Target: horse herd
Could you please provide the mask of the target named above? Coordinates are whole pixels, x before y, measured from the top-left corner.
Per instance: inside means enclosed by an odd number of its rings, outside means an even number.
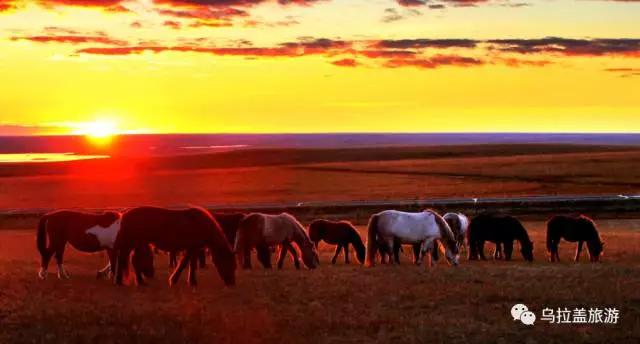
[[[412,245],[415,265],[421,265],[426,257],[430,266],[439,259],[439,251],[443,253],[448,263],[455,266],[459,264],[460,249],[467,249],[469,260],[485,260],[484,247],[486,241],[495,243],[494,258],[511,260],[514,241],[518,241],[523,259],[533,262],[533,244],[524,226],[516,217],[483,213],[470,220],[462,213],[448,213],[442,216],[430,209],[415,213],[392,210],[386,210],[371,216],[368,225],[366,246],[355,227],[348,221],[315,220],[306,228],[293,216],[286,213],[275,215],[258,213],[242,214],[214,213],[199,207],[177,210],[154,207],[138,207],[121,212],[88,213],[68,210],[57,211],[46,214],[40,219],[37,231],[37,247],[41,256],[40,278],[45,280],[50,259],[56,257],[58,278],[65,279],[70,277],[63,264],[63,256],[67,242],[81,252],[106,251],[109,258],[108,266],[98,271],[98,279],[112,274],[114,282],[120,286],[129,275],[129,265],[132,265],[136,283],[141,285],[154,276],[154,253],[161,250],[169,253],[171,266],[175,268],[169,279],[169,284],[174,285],[188,265],[188,284],[197,285],[196,270],[205,266],[206,254],[210,254],[214,266],[225,285],[234,285],[237,262],[245,269],[252,269],[251,254],[255,250],[257,259],[264,268],[272,268],[271,255],[280,246],[277,268],[282,268],[287,254],[291,255],[296,268],[300,268],[300,256],[304,265],[311,270],[320,264],[317,247],[320,241],[337,247],[331,261],[334,265],[340,253],[344,252],[345,264],[350,262],[349,246],[353,247],[358,262],[374,266],[380,257],[380,263],[398,263],[403,245]],[[552,262],[559,261],[558,244],[561,239],[577,243],[575,261],[579,261],[582,245],[586,242],[591,262],[597,262],[603,250],[603,245],[594,222],[584,215],[576,216],[555,216],[547,222],[547,249]]]

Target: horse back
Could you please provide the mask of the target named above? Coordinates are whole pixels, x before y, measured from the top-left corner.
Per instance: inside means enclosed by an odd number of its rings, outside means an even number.
[[[217,235],[211,231],[216,231],[215,226],[219,227],[213,218],[204,211],[198,208],[175,210],[153,207],[140,207],[131,209],[123,214],[121,228],[116,243],[127,243],[133,247],[142,244],[153,243],[159,248],[164,250],[183,249],[200,245],[204,242],[211,241],[212,235]]]
[[[96,252],[102,250],[101,244],[95,235],[86,233],[88,230],[97,226],[105,228],[109,226],[119,219],[119,214],[114,212],[107,212],[99,214],[88,213],[70,210],[60,210],[45,214],[42,219],[45,223],[45,230],[49,238],[54,238],[58,241],[68,242],[77,249],[84,252]]]

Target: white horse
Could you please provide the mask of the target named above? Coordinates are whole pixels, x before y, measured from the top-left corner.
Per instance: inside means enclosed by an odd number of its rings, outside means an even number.
[[[415,264],[420,265],[427,251],[436,249],[436,240],[441,241],[444,247],[445,256],[450,264],[458,265],[458,246],[453,232],[445,220],[434,211],[428,210],[418,213],[413,213],[390,210],[386,210],[371,216],[368,227],[367,261],[370,266],[374,266],[379,245],[387,252],[393,251],[396,262],[398,262],[399,248],[401,244],[420,244],[420,253]]]
[[[454,234],[459,247],[460,248],[466,248],[466,244],[465,240],[470,221],[469,221],[468,217],[461,213],[446,213],[443,217],[444,219],[450,227]]]

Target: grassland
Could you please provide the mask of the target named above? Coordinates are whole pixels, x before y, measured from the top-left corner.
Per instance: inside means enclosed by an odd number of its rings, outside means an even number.
[[[463,261],[457,269],[442,263],[430,270],[411,265],[408,248],[401,266],[380,266],[369,268],[357,265],[328,264],[333,248],[321,245],[322,267],[313,271],[295,271],[289,262],[284,271],[239,271],[237,287],[225,289],[211,268],[200,273],[200,285],[194,290],[183,283],[171,290],[166,283],[167,272],[165,256],[158,256],[156,261],[160,274],[148,287],[116,287],[105,281],[95,281],[95,269],[104,263],[102,256],[67,251],[67,266],[72,274],[72,280],[60,281],[52,276],[44,282],[36,279],[37,259],[32,231],[16,230],[0,231],[0,343],[111,343],[120,342],[159,343],[270,343],[274,342],[325,343],[397,342],[406,343],[576,343],[637,343],[640,339],[640,220],[602,220],[599,225],[606,244],[604,262],[596,264],[570,262],[574,246],[565,243],[561,245],[562,264],[548,264],[543,248],[544,224],[538,221],[525,223],[535,243],[535,263],[527,264],[518,257],[512,262],[493,261],[474,263]],[[508,313],[514,303],[525,303],[539,315],[543,307],[597,307],[614,306],[621,310],[621,322],[616,325],[552,325],[540,322],[531,328],[513,322]]]
[[[211,155],[193,155],[147,159],[121,159],[42,164],[16,164],[0,165],[0,209],[87,207],[124,207],[144,204],[161,205],[208,204],[244,204],[317,201],[412,199],[443,197],[500,197],[534,195],[567,195],[636,193],[640,187],[640,170],[636,167],[640,152],[638,147],[550,145],[478,145],[439,147],[399,147],[370,149],[260,150],[230,152]]]

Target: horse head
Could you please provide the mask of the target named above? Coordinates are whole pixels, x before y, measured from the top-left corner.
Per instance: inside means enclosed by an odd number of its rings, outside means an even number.
[[[534,260],[533,255],[533,242],[529,240],[524,240],[520,242],[521,253],[525,260],[531,262]]]
[[[599,262],[600,256],[602,255],[604,243],[598,238],[594,240],[587,241],[587,246],[589,253],[591,263],[592,262]]]
[[[457,266],[459,263],[459,245],[457,241],[455,240],[443,240],[443,244],[445,248],[445,256],[448,262],[454,266]]]
[[[319,266],[320,263],[317,249],[314,243],[310,240],[304,242],[300,247],[302,259],[304,264],[310,269],[314,269]]]

